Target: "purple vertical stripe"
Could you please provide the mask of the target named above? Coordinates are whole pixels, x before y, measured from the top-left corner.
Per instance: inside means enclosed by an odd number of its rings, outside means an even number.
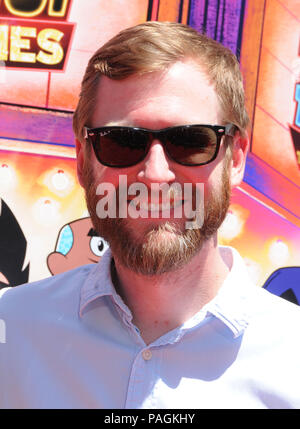
[[[205,30],[207,35],[222,43],[229,48],[236,54],[238,53],[239,45],[238,47],[240,23],[243,18],[240,14],[243,12],[242,4],[243,0],[190,0],[190,6],[189,25],[199,31]],[[205,9],[207,13],[205,18]]]
[[[216,39],[218,41],[223,42],[223,27],[225,12],[225,1],[227,0],[221,0],[219,3],[219,7],[217,24]]]
[[[191,26],[200,32],[202,32],[203,31],[205,2],[204,0],[191,0],[190,9],[189,25]]]
[[[237,45],[239,29],[240,20],[241,6],[241,0],[226,0],[226,6],[224,19],[223,40],[223,44],[228,47],[234,52],[237,53]]]
[[[211,1],[207,1],[207,15],[206,30],[206,34],[210,37],[214,39],[216,39],[217,28],[218,8],[218,0],[209,0]]]

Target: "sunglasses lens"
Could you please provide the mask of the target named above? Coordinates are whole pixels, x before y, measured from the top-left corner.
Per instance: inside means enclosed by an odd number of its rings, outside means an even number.
[[[96,156],[101,163],[108,166],[121,168],[136,165],[144,159],[147,153],[150,144],[152,140],[151,133],[155,135],[154,130],[153,132],[135,128],[121,127],[108,127],[95,130],[90,135],[90,139],[93,145]],[[157,138],[161,141],[169,157],[180,164],[193,166],[207,163],[213,160],[216,155],[218,147],[218,139],[215,130],[205,125],[194,125],[190,126],[182,126],[174,127],[159,131]]]
[[[147,144],[147,136],[143,133],[137,130],[125,128],[117,128],[119,129],[103,130],[97,136],[97,143],[94,145],[97,157],[101,163],[114,167],[126,167],[134,165],[141,161],[144,157]]]
[[[214,157],[217,149],[217,137],[215,131],[209,127],[201,126],[193,126],[189,127],[178,127],[169,131],[166,136],[166,149],[169,155],[174,161],[187,165],[193,165],[207,163]]]

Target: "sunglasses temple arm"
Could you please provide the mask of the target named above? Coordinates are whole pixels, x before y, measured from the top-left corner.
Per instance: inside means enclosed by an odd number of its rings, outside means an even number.
[[[238,129],[238,127],[234,124],[227,124],[225,127],[225,135],[229,135],[228,136],[234,137],[235,133]]]
[[[84,139],[88,139],[89,135],[88,132],[88,128],[86,127],[83,128],[84,136],[83,134]]]

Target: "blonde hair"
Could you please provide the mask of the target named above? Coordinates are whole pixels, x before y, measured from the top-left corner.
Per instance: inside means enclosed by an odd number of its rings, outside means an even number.
[[[88,125],[96,102],[97,87],[102,75],[112,79],[120,80],[135,74],[139,75],[151,72],[166,70],[173,64],[180,60],[191,59],[203,67],[215,89],[221,105],[224,123],[234,123],[243,135],[246,130],[249,120],[245,107],[243,82],[238,61],[234,54],[227,48],[205,35],[184,24],[168,22],[156,22],[151,21],[123,30],[96,51],[89,61],[82,81],[79,101],[73,117],[73,127],[75,135],[79,140],[83,142],[83,127]]]

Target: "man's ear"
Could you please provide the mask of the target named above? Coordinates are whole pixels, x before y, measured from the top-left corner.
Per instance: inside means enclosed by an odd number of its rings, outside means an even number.
[[[239,186],[243,179],[246,162],[246,157],[248,152],[249,146],[249,140],[247,132],[243,137],[238,131],[234,137],[232,152],[231,169],[231,184],[232,188]]]
[[[75,139],[76,148],[77,166],[77,174],[78,180],[81,186],[83,187],[83,172],[85,159],[84,156],[85,152],[84,151],[84,147],[82,143],[77,139]]]

